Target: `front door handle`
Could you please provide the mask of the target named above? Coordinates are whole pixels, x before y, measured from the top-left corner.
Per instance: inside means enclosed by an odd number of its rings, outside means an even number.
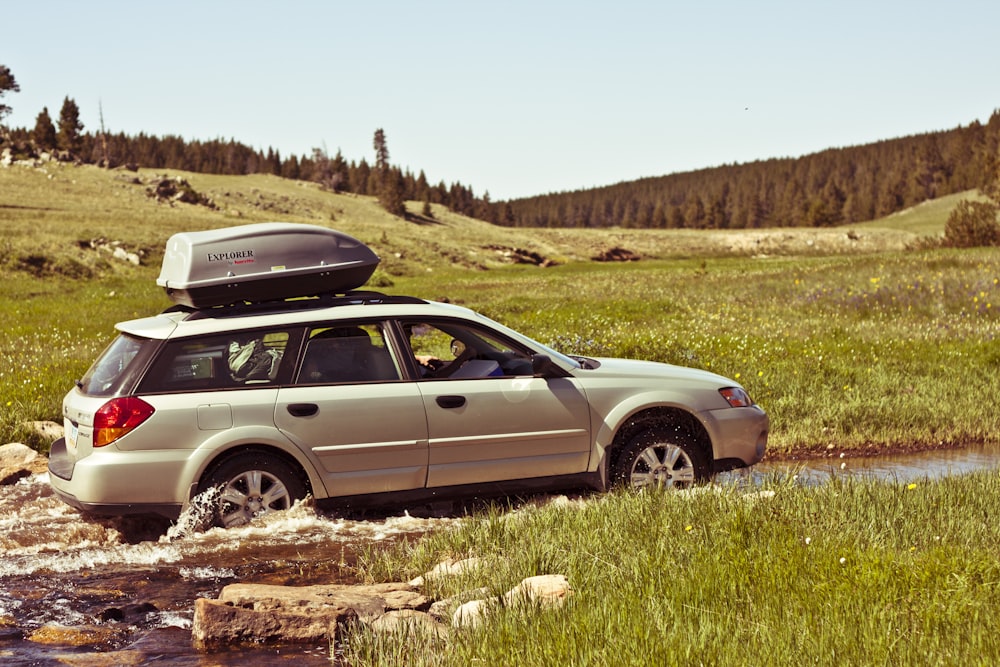
[[[457,408],[464,406],[466,402],[465,396],[447,395],[439,396],[436,399],[437,404],[441,407],[450,409]]]
[[[301,417],[306,417],[315,415],[318,411],[318,405],[311,403],[294,403],[287,406],[287,410],[292,416]]]

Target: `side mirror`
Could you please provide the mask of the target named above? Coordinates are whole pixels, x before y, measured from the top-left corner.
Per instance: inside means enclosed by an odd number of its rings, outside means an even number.
[[[551,358],[547,355],[543,354],[535,354],[531,356],[532,366],[532,373],[536,376],[543,377],[551,374],[551,372],[555,365]]]

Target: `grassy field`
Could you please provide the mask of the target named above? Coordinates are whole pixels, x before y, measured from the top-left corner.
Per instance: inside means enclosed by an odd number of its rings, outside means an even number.
[[[848,230],[756,230],[741,232],[586,230],[507,230],[436,209],[434,220],[403,221],[386,215],[368,198],[324,193],[314,186],[266,176],[241,177],[117,172],[52,164],[42,169],[0,169],[0,261],[3,365],[0,371],[0,440],[32,440],[23,422],[59,418],[61,397],[113,335],[114,322],[155,313],[170,303],[155,284],[164,242],[173,232],[276,219],[332,225],[369,242],[384,260],[374,280],[384,290],[464,303],[564,351],[588,355],[643,358],[710,369],[741,381],[772,416],[771,455],[791,456],[991,443],[1000,438],[1000,414],[987,399],[1000,391],[1000,258],[994,250],[906,251],[906,242],[932,233],[926,206],[892,217],[898,228],[884,233],[876,222]],[[213,202],[214,207],[157,201],[146,194],[159,179],[180,177]],[[139,267],[88,247],[94,238],[117,243],[144,256]],[[627,264],[584,261],[598,251],[618,246],[640,253],[645,259]],[[557,262],[550,268],[510,264],[511,249],[529,250]],[[899,221],[913,215],[921,233],[908,233]],[[936,207],[941,230],[948,208]]]
[[[566,575],[575,593],[562,610],[498,608],[480,628],[451,633],[447,642],[418,634],[375,637],[360,630],[347,637],[345,660],[351,665],[802,665],[953,665],[994,664],[1000,655],[997,597],[1000,567],[995,554],[1000,528],[994,518],[1000,475],[990,472],[932,482],[885,483],[843,478],[807,488],[782,477],[750,489],[709,487],[673,494],[617,493],[581,501],[509,510],[498,507],[469,519],[456,529],[429,535],[415,544],[401,543],[389,551],[372,549],[362,561],[363,571],[376,580],[407,580],[446,558],[476,556],[485,560],[484,566],[454,578],[432,579],[432,594],[443,599],[482,587],[499,596],[529,575],[557,573]]]
[[[741,381],[773,418],[769,456],[794,457],[997,443],[1000,437],[1000,256],[990,250],[907,250],[920,237],[940,234],[955,197],[849,229],[716,232],[620,230],[505,230],[435,209],[435,219],[404,221],[385,216],[369,198],[333,195],[277,178],[112,172],[48,164],[44,169],[0,168],[0,316],[0,441],[23,440],[45,449],[23,424],[28,420],[59,419],[61,397],[112,337],[114,322],[156,312],[170,304],[155,283],[164,242],[170,233],[266,220],[302,221],[337,227],[371,244],[384,260],[374,282],[384,290],[467,304],[566,352],[645,358],[711,369]],[[447,643],[417,635],[380,637],[354,632],[343,649],[350,664],[503,665],[990,664],[1000,658],[996,507],[1000,476],[993,472],[910,484],[839,478],[818,486],[802,486],[789,476],[748,488],[708,486],[677,494],[616,493],[541,507],[493,508],[418,541],[370,551],[361,558],[359,573],[374,580],[407,579],[447,557],[480,556],[492,565],[473,575],[439,582],[432,593],[443,597],[483,586],[498,594],[531,574],[566,573],[576,593],[566,609],[548,612],[500,610],[479,630],[453,633]],[[184,178],[215,207],[156,201],[146,193],[161,176]],[[98,237],[144,256],[138,267],[89,246]],[[614,246],[640,253],[642,261],[598,264],[587,259]],[[530,250],[557,265],[546,268],[511,263]]]

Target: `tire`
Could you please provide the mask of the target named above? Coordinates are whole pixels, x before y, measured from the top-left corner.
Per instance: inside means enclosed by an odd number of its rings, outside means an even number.
[[[650,429],[641,432],[626,443],[615,458],[612,473],[613,482],[618,485],[638,489],[653,488],[657,489],[688,488],[706,480],[710,477],[709,461],[704,450],[683,433],[675,433],[660,429]]]
[[[306,498],[306,488],[301,478],[291,466],[282,460],[262,452],[251,452],[226,460],[211,472],[202,486],[203,490],[217,488],[218,493],[212,502],[211,519],[212,526],[234,527],[247,524],[256,516],[269,512],[287,510],[297,501]]]

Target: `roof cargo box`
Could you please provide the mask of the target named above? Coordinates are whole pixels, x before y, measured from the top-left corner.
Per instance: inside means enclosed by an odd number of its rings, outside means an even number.
[[[329,293],[340,293],[360,287],[370,278],[380,259],[362,242],[339,231],[307,224],[268,222],[205,231],[177,233],[168,239],[158,283],[176,304],[202,308],[244,302],[258,302]]]

